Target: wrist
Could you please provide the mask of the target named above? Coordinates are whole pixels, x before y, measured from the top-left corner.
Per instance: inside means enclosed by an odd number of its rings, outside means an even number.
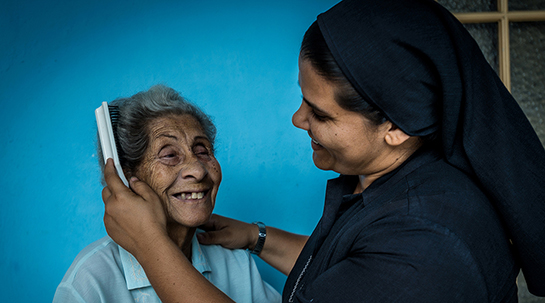
[[[143,233],[139,238],[135,244],[134,251],[130,251],[137,260],[139,260],[155,254],[155,247],[163,247],[170,244],[175,244],[174,243],[167,234],[166,230],[158,229],[148,229],[147,232]]]
[[[259,234],[259,229],[257,225],[249,223],[245,223],[249,225],[248,232],[248,245],[245,247],[244,248],[250,251],[253,251],[258,240]]]

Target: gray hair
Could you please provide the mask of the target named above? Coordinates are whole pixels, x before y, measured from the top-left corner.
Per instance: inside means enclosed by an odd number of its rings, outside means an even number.
[[[120,163],[123,170],[133,172],[140,164],[142,160],[149,143],[149,130],[148,125],[154,120],[169,115],[190,115],[196,119],[201,125],[213,148],[216,134],[216,128],[212,122],[210,117],[207,115],[195,105],[184,99],[181,95],[171,88],[163,85],[154,85],[147,91],[140,92],[128,98],[118,98],[108,104],[119,107],[119,117],[115,133],[117,148],[119,152]],[[104,171],[104,161],[101,150],[100,143],[97,147],[99,161],[102,172]]]

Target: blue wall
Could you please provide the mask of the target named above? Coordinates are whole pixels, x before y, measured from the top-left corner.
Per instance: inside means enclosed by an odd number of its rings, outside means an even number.
[[[217,156],[222,166],[224,175],[215,212],[247,221],[259,220],[295,232],[309,234],[321,216],[326,178],[335,177],[335,173],[319,171],[312,163],[310,141],[306,133],[291,126],[291,115],[299,107],[301,94],[297,82],[297,55],[302,36],[317,14],[333,6],[336,0],[278,0],[263,4],[259,1],[196,1],[138,0],[134,1],[2,0],[0,4],[0,165],[1,210],[0,215],[0,287],[3,302],[50,302],[57,286],[76,254],[89,243],[106,235],[102,220],[103,210],[99,170],[97,165],[94,110],[101,102],[136,93],[158,83],[169,85],[200,106],[213,117],[218,128]],[[263,276],[280,291],[286,278],[260,261]]]

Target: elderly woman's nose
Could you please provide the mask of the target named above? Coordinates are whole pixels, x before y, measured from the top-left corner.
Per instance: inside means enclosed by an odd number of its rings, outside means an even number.
[[[181,169],[180,174],[181,177],[185,179],[188,178],[193,178],[199,180],[203,179],[207,174],[208,172],[206,168],[200,160],[195,156],[191,157],[188,157]]]

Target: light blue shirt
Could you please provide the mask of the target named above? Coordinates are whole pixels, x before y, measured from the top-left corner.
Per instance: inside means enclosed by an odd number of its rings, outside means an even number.
[[[148,280],[142,267],[132,255],[119,246],[108,237],[104,237],[83,249],[74,260],[57,289],[52,303],[69,302],[106,302],[119,303],[136,302],[140,303],[161,302]],[[212,283],[236,302],[281,302],[281,295],[262,279],[251,255],[246,250],[229,250],[216,245],[200,245],[194,235],[192,242],[192,265]]]

